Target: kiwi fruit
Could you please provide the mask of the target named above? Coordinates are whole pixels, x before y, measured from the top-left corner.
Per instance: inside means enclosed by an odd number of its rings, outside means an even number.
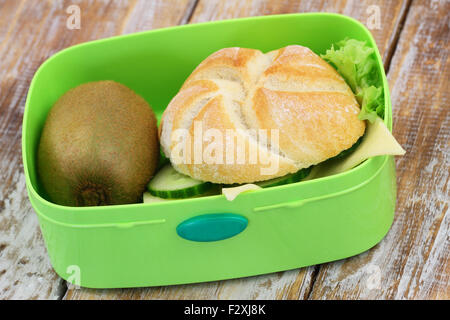
[[[93,206],[125,204],[142,202],[142,195],[148,182],[154,173],[160,156],[155,115],[146,101],[126,86],[113,81],[100,81],[83,84],[66,92],[51,109],[47,117],[39,142],[37,160],[39,179],[48,199],[56,204],[68,206]]]

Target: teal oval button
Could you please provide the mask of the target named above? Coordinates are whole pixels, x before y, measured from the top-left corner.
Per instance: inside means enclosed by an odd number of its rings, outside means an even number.
[[[234,236],[242,232],[248,226],[248,220],[244,217],[240,215],[228,213],[223,213],[219,214],[210,214],[200,215],[186,220],[179,224],[176,229],[178,235],[185,239],[193,241],[205,242],[223,240]]]

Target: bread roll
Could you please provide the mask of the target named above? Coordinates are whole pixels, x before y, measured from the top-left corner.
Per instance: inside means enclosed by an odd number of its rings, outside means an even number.
[[[209,55],[190,75],[164,112],[159,130],[161,144],[164,152],[178,171],[200,180],[218,183],[247,183],[279,177],[319,163],[352,146],[365,131],[365,122],[358,119],[359,106],[350,88],[336,70],[305,46],[293,45],[264,54],[258,50],[242,48],[226,48]]]

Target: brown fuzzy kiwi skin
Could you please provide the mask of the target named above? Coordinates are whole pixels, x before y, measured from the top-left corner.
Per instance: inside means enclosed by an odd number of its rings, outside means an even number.
[[[66,92],[54,105],[47,116],[38,148],[37,162],[39,179],[50,201],[63,206],[89,206],[127,204],[140,202],[147,183],[154,173],[159,157],[159,146],[156,119],[152,110],[146,101],[126,86],[113,81],[100,81],[83,84]]]

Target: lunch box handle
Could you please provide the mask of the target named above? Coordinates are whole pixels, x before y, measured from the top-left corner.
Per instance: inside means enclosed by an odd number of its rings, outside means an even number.
[[[237,235],[246,229],[248,222],[247,218],[237,214],[229,213],[218,213],[214,214],[205,214],[196,216],[188,219],[182,222],[177,226],[176,231],[181,238],[192,241],[205,242],[217,241],[227,239]]]

